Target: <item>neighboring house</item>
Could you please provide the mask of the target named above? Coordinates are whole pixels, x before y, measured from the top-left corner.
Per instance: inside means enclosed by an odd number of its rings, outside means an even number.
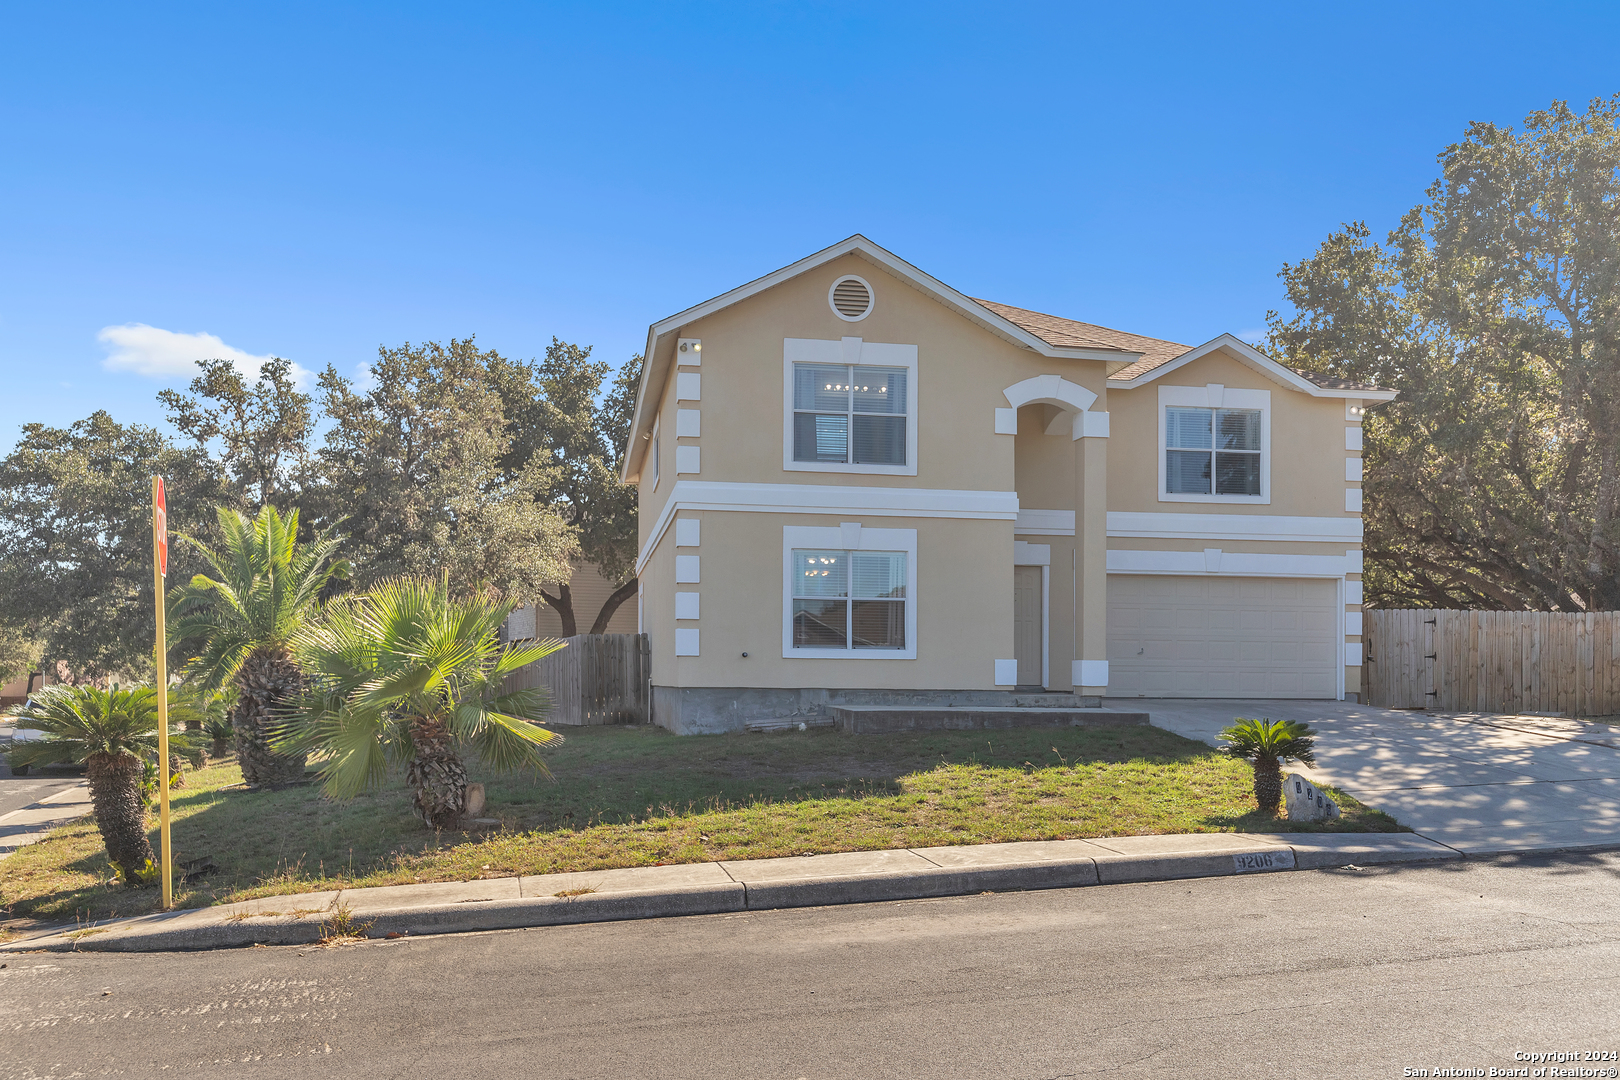
[[[582,634],[588,633],[605,602],[614,593],[616,584],[602,577],[593,564],[583,563],[576,565],[569,584],[577,631]],[[536,605],[516,608],[507,621],[508,639],[562,637],[563,626],[560,614],[548,604],[543,602]],[[606,629],[607,633],[637,633],[636,603],[629,601],[621,604],[611,617]]]
[[[17,677],[10,682],[0,686],[0,710],[11,706],[24,704],[30,694],[49,684],[46,676],[43,672],[35,671]]]
[[[1294,372],[1229,334],[1194,348],[966,297],[860,236],[652,325],[622,478],[640,489],[639,624],[651,639],[654,721],[678,732],[731,730],[757,720],[817,713],[831,703],[997,704],[1040,689],[1096,696],[1340,698],[1361,690],[1361,409],[1394,393]]]

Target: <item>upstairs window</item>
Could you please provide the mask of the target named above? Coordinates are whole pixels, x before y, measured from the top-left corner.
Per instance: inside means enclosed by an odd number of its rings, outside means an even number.
[[[1258,409],[1173,406],[1165,408],[1165,490],[1166,494],[1199,495],[1261,496],[1262,470],[1262,412]]]
[[[908,376],[907,368],[870,366],[793,363],[793,461],[808,463],[907,466]]]

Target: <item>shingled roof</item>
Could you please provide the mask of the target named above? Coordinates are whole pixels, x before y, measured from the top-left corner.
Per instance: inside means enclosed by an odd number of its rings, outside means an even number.
[[[1054,346],[1115,349],[1142,354],[1140,358],[1125,368],[1112,374],[1110,378],[1116,380],[1133,379],[1189,351],[1193,347],[1183,344],[1129,333],[1097,325],[1050,315],[982,299],[975,298],[976,302]]]
[[[1190,351],[1193,347],[1175,342],[1147,337],[1096,325],[1033,311],[974,297],[976,302],[1054,346],[1116,349],[1142,353],[1140,359],[1108,375],[1111,382],[1130,382]],[[1380,388],[1281,365],[1320,388],[1345,391],[1385,392]]]

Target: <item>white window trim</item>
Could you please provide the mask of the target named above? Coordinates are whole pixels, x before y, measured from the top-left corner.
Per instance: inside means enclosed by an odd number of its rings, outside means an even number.
[[[858,527],[858,538],[853,546],[845,543],[850,531],[844,527],[783,526],[782,555],[782,597],[783,657],[787,659],[900,660],[916,660],[917,630],[917,529],[887,529]],[[812,548],[870,551],[898,551],[907,554],[906,608],[905,617],[906,648],[898,650],[810,649],[793,647],[792,609],[793,551],[797,549]]]
[[[785,471],[830,473],[917,476],[918,414],[918,348],[914,345],[865,342],[856,336],[838,340],[785,338],[783,366],[783,467]],[[904,368],[907,372],[907,406],[906,465],[848,464],[794,461],[794,388],[793,367],[795,363],[875,366]]]
[[[1270,504],[1271,426],[1271,392],[1267,390],[1228,388],[1216,383],[1203,386],[1159,386],[1157,451],[1158,467],[1158,502],[1170,502],[1266,505]],[[1174,494],[1166,492],[1167,476],[1167,408],[1178,407],[1256,409],[1261,412],[1260,494],[1256,496],[1223,494]]]
[[[660,430],[659,421],[655,419],[651,432],[651,445],[650,449],[652,460],[652,490],[656,492],[660,479]]]

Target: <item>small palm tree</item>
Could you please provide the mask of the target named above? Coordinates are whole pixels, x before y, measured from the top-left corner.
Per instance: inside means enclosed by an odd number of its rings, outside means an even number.
[[[142,791],[142,776],[148,761],[155,761],[158,746],[157,691],[150,687],[106,691],[91,685],[53,685],[38,692],[26,705],[13,707],[9,714],[46,734],[44,739],[21,744],[8,755],[13,765],[28,765],[66,760],[84,763],[96,820],[109,857],[127,884],[139,884],[148,880],[153,857],[146,826],[147,801]],[[182,734],[171,734],[171,747],[183,751],[192,750]]]
[[[186,730],[193,733],[199,747],[205,747],[209,758],[224,759],[230,752],[230,743],[234,736],[231,720],[234,686],[211,690],[197,683],[182,683],[173,688],[171,695],[171,719],[183,719]]]
[[[293,656],[291,640],[318,607],[321,592],[333,577],[348,576],[348,562],[334,559],[337,543],[329,531],[307,545],[297,544],[298,510],[282,515],[268,505],[254,519],[222,506],[217,514],[225,545],[217,553],[191,537],[181,537],[199,551],[216,576],[198,575],[173,594],[172,640],[195,642],[201,651],[184,666],[187,678],[209,692],[233,681],[238,692],[231,720],[244,780],[251,785],[276,785],[302,777],[306,761],[302,752],[277,753],[269,744],[269,730],[304,689],[304,677]]]
[[[1221,748],[1222,752],[1250,762],[1253,769],[1253,788],[1261,813],[1276,815],[1282,794],[1281,764],[1292,761],[1314,766],[1314,741],[1316,733],[1307,724],[1291,721],[1277,721],[1236,718],[1235,723],[1218,733],[1229,744]]]
[[[465,808],[467,772],[457,746],[469,747],[496,769],[532,767],[546,773],[539,747],[560,736],[539,726],[549,711],[549,697],[542,689],[505,690],[506,675],[563,647],[555,639],[524,646],[502,645],[498,634],[513,606],[481,599],[454,600],[443,587],[410,578],[383,582],[365,595],[337,598],[297,638],[298,655],[311,680],[310,690],[286,724],[278,745],[299,752],[317,752],[326,758],[320,772],[327,795],[347,799],[385,780],[389,761],[405,762],[417,812],[430,829],[452,828]]]

